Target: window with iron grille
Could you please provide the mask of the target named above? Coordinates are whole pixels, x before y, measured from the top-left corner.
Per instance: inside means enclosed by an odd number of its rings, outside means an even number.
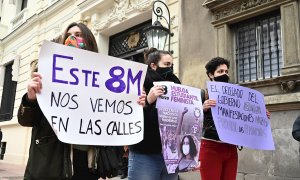
[[[15,98],[17,82],[13,81],[12,80],[12,67],[13,63],[6,65],[5,70],[4,84],[3,87],[1,104],[0,111],[0,121],[4,121],[11,120],[13,115],[14,102]]]
[[[280,15],[280,11],[269,13],[262,16],[251,19],[234,25],[235,35],[235,56],[236,60],[237,76],[238,82],[247,82],[271,78],[276,77],[281,75],[281,69],[283,65],[282,54],[281,40]]]
[[[144,28],[152,25],[152,20],[148,21],[133,27],[110,37],[109,44],[109,55],[111,56],[123,58],[125,56],[129,56],[127,55],[131,53],[135,54],[135,52],[141,49],[148,47],[147,39],[145,34],[143,30]],[[133,37],[131,36],[136,36],[136,44],[134,45],[129,44],[130,42],[130,37]]]

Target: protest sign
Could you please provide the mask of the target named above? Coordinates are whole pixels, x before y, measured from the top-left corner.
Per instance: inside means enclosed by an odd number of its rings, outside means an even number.
[[[159,85],[163,86],[165,93],[157,99],[156,106],[158,111],[158,115],[163,154],[168,173],[173,173],[177,171],[183,172],[191,170],[198,166],[198,161],[200,145],[200,141],[202,130],[203,116],[203,112],[200,89],[199,89],[178,84],[167,83],[163,84],[160,81]]]
[[[93,145],[128,145],[140,142],[143,138],[143,108],[137,104],[138,97],[142,94],[142,89],[147,67],[146,65],[130,61],[127,61],[92,52],[45,41],[41,49],[38,65],[38,70],[42,75],[42,91],[37,97],[39,105],[43,113],[52,127],[59,140],[67,143]]]
[[[255,90],[248,88],[228,83],[216,82],[207,82],[207,87],[210,99],[216,99],[216,106],[211,108],[214,122],[219,136],[220,140],[231,144],[243,146],[256,149],[267,150],[274,150],[274,144],[269,119],[267,118],[266,111],[263,94]]]

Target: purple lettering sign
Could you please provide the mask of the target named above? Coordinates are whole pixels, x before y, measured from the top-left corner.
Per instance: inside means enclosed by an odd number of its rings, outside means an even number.
[[[143,130],[144,126],[143,119],[143,107],[137,103],[138,98],[141,94],[147,67],[145,64],[128,61],[72,47],[45,41],[41,49],[38,69],[42,76],[43,89],[37,97],[39,105],[41,109],[60,141],[72,144],[103,145],[128,145],[140,142],[143,138]]]
[[[268,150],[273,150],[275,149],[272,135],[271,130],[270,121],[267,117],[263,94],[255,90],[240,86],[228,83],[216,82],[207,82],[207,87],[210,99],[216,100],[216,106],[211,108],[214,122],[219,136],[220,140],[231,144],[243,146],[255,149]]]

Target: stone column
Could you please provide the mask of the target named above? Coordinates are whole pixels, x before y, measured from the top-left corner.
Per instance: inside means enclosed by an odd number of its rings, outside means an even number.
[[[233,55],[232,52],[233,50],[232,33],[227,24],[225,24],[215,27],[216,33],[216,54],[218,56],[230,59],[230,60],[233,59]]]
[[[90,22],[92,26],[91,30],[93,34],[95,37],[98,47],[98,49],[100,53],[108,55],[109,47],[109,36],[100,33],[102,29],[98,26],[100,19],[100,17],[98,13],[95,13],[91,15]]]
[[[100,51],[103,55],[104,54],[108,55],[109,51],[108,53],[109,49],[109,37],[105,35],[98,33],[97,39],[98,43],[99,53]]]
[[[235,66],[233,52],[234,52],[233,47],[234,47],[233,40],[233,34],[231,30],[227,24],[223,24],[219,26],[216,26],[215,28],[216,46],[216,55],[214,56],[217,56],[225,58],[229,60],[231,65],[230,68],[230,77],[235,77],[234,70],[236,68]]]
[[[285,75],[296,73],[300,73],[300,51],[299,20],[299,16],[298,12],[299,10],[297,2],[295,1],[281,6],[281,17],[282,21],[281,25],[282,33],[282,45],[284,61],[284,66],[282,69],[282,74]]]

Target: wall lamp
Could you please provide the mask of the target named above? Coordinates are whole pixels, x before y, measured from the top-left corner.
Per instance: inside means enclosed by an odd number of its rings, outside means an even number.
[[[144,28],[144,31],[146,35],[149,48],[153,47],[159,50],[164,50],[167,40],[168,38],[168,51],[172,53],[173,55],[173,51],[170,51],[170,47],[171,37],[175,34],[170,32],[170,13],[168,8],[166,4],[159,0],[157,0],[153,2],[152,10],[156,16],[156,19],[152,26],[151,26]],[[161,9],[161,5],[164,6],[167,11],[167,14],[165,15],[162,8]],[[164,27],[161,23],[161,21],[165,21],[168,27]]]

